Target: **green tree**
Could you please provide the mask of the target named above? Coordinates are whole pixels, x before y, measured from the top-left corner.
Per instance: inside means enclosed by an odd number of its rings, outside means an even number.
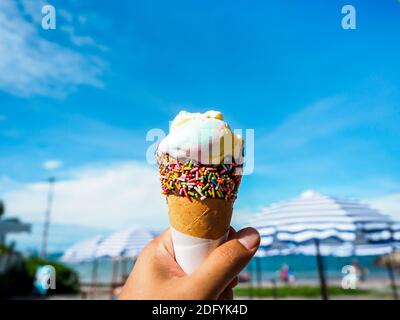
[[[4,214],[5,210],[5,205],[3,201],[1,199],[0,202],[0,217]]]

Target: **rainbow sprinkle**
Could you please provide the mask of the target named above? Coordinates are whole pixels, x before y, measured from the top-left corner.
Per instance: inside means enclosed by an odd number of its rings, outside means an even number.
[[[166,154],[163,158],[158,159],[161,184],[163,194],[168,195],[173,194],[186,197],[190,200],[193,198],[203,200],[207,198],[213,198],[234,201],[236,200],[238,191],[242,176],[236,168],[241,166],[236,164],[210,165],[205,165],[191,161],[181,162],[174,159],[170,159]]]

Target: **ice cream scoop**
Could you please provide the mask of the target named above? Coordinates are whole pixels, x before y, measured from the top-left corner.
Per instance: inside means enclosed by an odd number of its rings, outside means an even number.
[[[212,164],[216,165],[221,163],[230,164],[233,162],[237,164],[243,164],[243,140],[241,136],[233,133],[229,125],[224,121],[222,113],[215,111],[209,111],[205,113],[190,113],[185,111],[181,111],[172,122],[169,133],[160,143],[157,152],[159,156],[167,154],[172,157],[181,161],[190,160],[204,164]]]

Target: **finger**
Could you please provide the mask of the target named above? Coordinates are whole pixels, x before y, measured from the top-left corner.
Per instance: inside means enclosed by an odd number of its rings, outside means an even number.
[[[171,233],[170,229],[167,229],[154,239],[143,249],[138,258],[141,263],[137,264],[147,269],[147,272],[153,271],[156,276],[165,279],[171,279],[176,276],[181,277],[186,275],[181,268],[175,260],[174,252],[172,242]]]
[[[236,230],[232,227],[230,227],[228,235],[227,241],[231,240],[235,238],[237,233]]]
[[[235,277],[228,286],[222,293],[218,298],[218,300],[233,300],[233,290],[232,290],[238,283],[238,277]]]
[[[158,238],[158,246],[154,251],[156,260],[153,264],[160,265],[163,272],[159,272],[162,274],[165,274],[168,279],[172,275],[182,277],[187,275],[185,273],[175,259],[175,254],[173,246],[172,238],[171,229],[168,229],[162,233]]]
[[[160,254],[164,255],[166,254],[170,255],[174,257],[172,242],[171,237],[171,233],[169,229],[167,229],[158,236],[148,243],[141,251],[139,255],[138,259],[142,259],[145,257],[151,257],[155,255],[160,255]]]
[[[228,286],[228,288],[232,288],[231,289],[235,288],[238,284],[238,276],[236,276],[231,282]]]
[[[227,290],[226,288],[218,298],[218,300],[233,300],[233,290],[231,288],[227,288]]]
[[[203,297],[209,299],[215,299],[227,288],[230,283],[249,262],[255,253],[260,243],[260,235],[254,228],[246,228],[236,233],[235,239],[230,240],[220,246],[213,251],[202,264],[189,278],[191,284],[198,289],[198,294]]]
[[[159,241],[166,250],[169,253],[175,258],[174,250],[173,249],[173,245],[172,241],[171,232],[170,228],[169,228],[166,230],[158,236],[158,239]]]

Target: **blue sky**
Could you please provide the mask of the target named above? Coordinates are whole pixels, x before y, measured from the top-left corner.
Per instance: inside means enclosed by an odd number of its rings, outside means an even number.
[[[168,123],[182,108],[191,111],[221,110],[233,128],[253,128],[255,132],[255,173],[244,178],[236,206],[236,224],[244,223],[249,215],[272,202],[292,197],[309,188],[325,193],[362,199],[400,218],[400,78],[399,48],[400,4],[397,0],[345,1],[229,1],[119,1],[113,5],[108,1],[85,0],[51,1],[57,11],[57,30],[41,30],[41,9],[46,1],[6,0],[0,3],[0,90],[0,197],[6,198],[9,213],[30,221],[40,221],[43,214],[46,186],[43,182],[48,175],[42,164],[49,159],[57,159],[63,164],[55,173],[61,183],[56,195],[54,222],[62,224],[77,224],[115,229],[132,222],[159,229],[166,225],[166,214],[153,177],[150,184],[142,181],[156,169],[145,164],[146,132],[153,128],[168,129]],[[357,30],[342,30],[341,7],[351,3],[357,12]]]

